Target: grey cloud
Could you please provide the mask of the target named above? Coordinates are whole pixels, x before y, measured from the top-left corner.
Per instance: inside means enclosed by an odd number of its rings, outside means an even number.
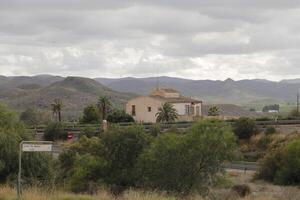
[[[115,73],[133,76],[148,76],[156,74],[156,68],[161,68],[160,73],[164,75],[172,75],[207,78],[227,78],[224,76],[247,77],[253,77],[258,76],[259,71],[271,78],[275,78],[300,74],[300,71],[296,69],[300,62],[297,56],[300,50],[299,24],[298,26],[300,2],[291,0],[254,0],[250,1],[234,0],[175,0],[171,1],[163,0],[146,1],[142,0],[115,0],[111,1],[101,0],[47,0],[43,1],[35,0],[0,0],[0,73],[34,74],[38,73],[71,74],[90,76],[102,75],[107,76],[119,76]],[[215,75],[218,70],[227,71],[222,74]]]

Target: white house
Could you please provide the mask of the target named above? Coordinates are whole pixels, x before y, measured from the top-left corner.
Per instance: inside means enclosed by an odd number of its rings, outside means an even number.
[[[126,113],[131,114],[136,121],[147,122],[156,122],[156,114],[161,106],[166,102],[171,103],[177,111],[179,115],[177,121],[193,121],[198,117],[202,115],[202,101],[188,97],[184,97],[177,91],[173,89],[165,88],[160,88],[162,89],[157,89],[151,92],[149,96],[142,96],[134,98],[127,102],[125,109]]]

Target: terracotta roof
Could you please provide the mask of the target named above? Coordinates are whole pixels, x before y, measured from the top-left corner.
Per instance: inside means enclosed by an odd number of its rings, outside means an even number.
[[[164,91],[170,93],[180,93],[178,91],[170,88],[160,88],[157,90]]]
[[[179,96],[181,97],[173,98],[166,98],[159,96],[149,96],[156,99],[157,99],[161,101],[163,101],[171,103],[200,103],[203,101],[199,100],[193,99],[189,97]]]

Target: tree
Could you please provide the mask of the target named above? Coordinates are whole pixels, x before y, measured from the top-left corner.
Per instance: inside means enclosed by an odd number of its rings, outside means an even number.
[[[98,101],[98,104],[97,105],[99,110],[102,115],[102,119],[105,120],[106,120],[106,118],[111,109],[112,105],[108,97],[104,96],[102,97],[100,97]]]
[[[239,139],[249,139],[256,131],[257,133],[257,127],[256,129],[255,121],[249,118],[244,117],[241,117],[235,122],[234,127],[234,132]]]
[[[298,109],[296,108],[294,109],[292,109],[289,114],[289,117],[297,118],[300,117],[300,113]]]
[[[58,116],[58,121],[61,122],[61,112],[63,104],[62,105],[62,100],[60,99],[54,99],[54,103],[51,104],[53,115],[54,117],[55,115],[57,119]]]
[[[45,139],[50,141],[61,140],[66,140],[67,138],[67,132],[65,131],[65,127],[62,123],[58,122],[55,122],[50,124],[46,127],[44,135]]]
[[[219,116],[220,113],[219,108],[220,107],[215,106],[211,106],[208,111],[208,116]]]
[[[130,126],[132,127],[124,128],[117,127],[112,130],[102,138],[104,151],[103,155],[107,163],[106,166],[106,175],[104,179],[107,184],[111,186],[117,186],[121,191],[129,187],[135,186],[138,179],[138,176],[135,168],[139,155],[143,152],[144,148],[148,145],[149,141],[148,137],[145,133],[143,127],[137,126]]]
[[[20,120],[24,122],[26,124],[32,126],[37,125],[39,121],[38,113],[36,112],[37,111],[31,108],[26,109],[24,112],[22,112],[20,116]]]
[[[26,132],[24,124],[20,122],[16,114],[10,111],[4,106],[0,105],[0,182],[4,183],[8,181],[14,181],[17,176],[18,168],[18,163],[19,145],[22,140],[32,140],[32,137],[28,134]],[[36,180],[41,181],[41,180],[50,181],[53,177],[54,172],[52,167],[53,159],[48,155],[44,154],[32,153],[28,153],[24,152],[22,158],[23,168],[22,166],[23,176],[22,178],[25,183],[32,183]]]
[[[300,152],[300,139],[298,138],[283,144],[276,148],[268,151],[268,152],[265,156],[260,163],[260,167],[257,176],[258,178],[273,182],[276,184],[285,185],[300,185],[300,162],[299,158]]]
[[[176,109],[175,109],[173,105],[167,102],[163,104],[162,107],[159,108],[158,111],[155,116],[156,116],[156,121],[159,122],[171,122],[175,121],[178,117],[178,113]]]
[[[130,122],[134,122],[134,120],[132,116],[126,113],[124,112],[126,111],[117,110],[115,110],[109,114],[107,118],[107,121],[113,123]]]
[[[80,121],[82,123],[88,123],[92,124],[95,123],[99,123],[100,121],[100,114],[98,108],[94,105],[89,105],[85,107],[83,112],[83,116]]]
[[[234,134],[230,130],[224,123],[217,121],[204,121],[195,124],[187,134],[177,134],[171,133],[159,135],[141,155],[138,162],[139,176],[141,179],[141,185],[156,190],[161,190],[186,195],[193,191],[199,191],[204,195],[210,183],[209,180],[212,180],[216,174],[222,171],[224,162],[233,158],[234,152],[236,145]]]

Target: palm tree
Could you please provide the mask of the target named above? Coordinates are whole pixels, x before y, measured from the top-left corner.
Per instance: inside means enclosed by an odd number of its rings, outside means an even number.
[[[155,116],[156,116],[156,121],[159,122],[171,122],[175,121],[178,117],[178,113],[176,109],[175,109],[173,105],[167,102],[163,104],[162,107],[159,108],[158,111]]]
[[[213,106],[209,108],[208,112],[208,116],[219,116],[220,112],[218,107],[217,106]]]
[[[112,105],[108,97],[104,96],[102,97],[100,97],[98,101],[97,106],[99,110],[102,115],[102,119],[105,120],[106,120],[108,112],[111,110]]]
[[[58,116],[58,121],[61,122],[61,112],[63,104],[62,105],[62,100],[60,99],[54,99],[54,103],[51,104],[53,115],[54,116]]]

